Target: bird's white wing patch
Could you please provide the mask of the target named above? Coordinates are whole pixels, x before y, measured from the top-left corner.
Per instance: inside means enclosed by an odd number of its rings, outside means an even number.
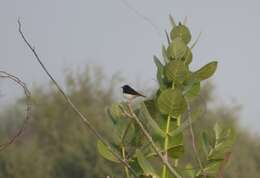
[[[127,99],[130,100],[136,98],[137,96],[136,95],[126,94],[124,92],[123,96]]]

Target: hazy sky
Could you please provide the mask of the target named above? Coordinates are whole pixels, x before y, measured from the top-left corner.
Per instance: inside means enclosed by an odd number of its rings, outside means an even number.
[[[114,72],[120,71],[130,82],[136,84],[136,80],[141,81],[150,86],[154,84],[155,68],[152,59],[153,54],[160,55],[161,46],[165,41],[164,29],[170,29],[168,17],[170,13],[178,20],[182,20],[186,15],[193,35],[193,41],[201,30],[203,35],[193,52],[194,56],[192,66],[194,70],[212,60],[219,60],[217,73],[212,80],[217,87],[216,95],[221,96],[219,101],[229,103],[235,101],[243,105],[242,118],[242,123],[260,133],[260,123],[259,118],[260,112],[259,103],[260,75],[259,68],[260,64],[258,56],[260,39],[259,35],[260,31],[260,5],[259,0],[217,0],[213,1],[207,0],[192,0],[188,1],[182,0],[128,0],[128,2],[143,15],[149,18],[159,28],[159,32],[150,24],[139,16],[121,0],[0,0],[0,69],[10,72],[19,76],[31,86],[34,81],[41,84],[48,80],[20,37],[17,30],[17,16],[21,18],[25,34],[35,46],[42,59],[52,74],[62,82],[64,67],[81,67],[87,64],[99,64],[104,67],[106,73],[110,78]]]

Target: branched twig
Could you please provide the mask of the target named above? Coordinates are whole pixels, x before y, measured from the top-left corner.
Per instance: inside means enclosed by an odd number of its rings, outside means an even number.
[[[80,112],[80,111],[74,104],[71,100],[66,94],[57,82],[52,76],[47,69],[41,60],[36,51],[34,47],[32,47],[32,46],[26,38],[23,33],[21,23],[19,19],[18,20],[18,25],[19,29],[18,29],[21,36],[23,40],[32,52],[36,59],[37,60],[44,71],[48,76],[54,84],[58,90],[62,95],[67,103],[79,117],[81,120],[92,132],[102,143],[106,145],[110,152],[123,164],[128,167],[135,177],[137,177],[136,173],[135,172],[128,163],[127,161],[121,158],[118,153],[114,152],[114,151],[110,145],[101,135],[91,123],[89,119],[84,115]]]
[[[30,118],[31,114],[31,103],[30,96],[31,96],[30,92],[25,83],[20,80],[19,78],[4,71],[0,71],[0,78],[6,78],[11,80],[15,82],[20,86],[23,88],[25,97],[26,97],[26,114],[25,119],[22,124],[22,125],[15,135],[11,137],[8,141],[0,145],[0,151],[4,150],[6,148],[16,141],[16,140],[23,132]]]
[[[163,163],[165,165],[166,165],[169,170],[172,174],[178,178],[181,178],[180,174],[174,169],[168,161],[166,157],[163,156],[160,150],[156,145],[152,138],[140,120],[136,115],[133,110],[132,106],[131,105],[131,101],[128,101],[128,108],[130,113],[129,113],[124,110],[125,115],[126,115],[131,118],[135,120],[135,121],[138,125],[144,134],[144,135],[146,138],[151,144],[151,145],[156,153],[159,157]]]

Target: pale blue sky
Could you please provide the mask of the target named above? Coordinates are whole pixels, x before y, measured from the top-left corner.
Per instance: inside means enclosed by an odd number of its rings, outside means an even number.
[[[202,31],[202,36],[197,46],[193,51],[194,59],[191,68],[195,69],[216,58],[220,62],[217,74],[213,77],[213,81],[217,87],[216,95],[220,97],[220,101],[229,103],[235,100],[243,105],[242,118],[242,124],[260,132],[260,122],[258,117],[260,113],[258,101],[260,87],[258,78],[260,74],[259,69],[260,63],[258,57],[259,48],[260,16],[260,3],[256,0],[217,0],[213,1],[207,0],[186,1],[182,0],[129,0],[127,1],[145,16],[150,18],[159,29],[159,33],[148,23],[133,12],[120,0],[0,0],[0,69],[10,72],[19,76],[31,86],[33,82],[43,83],[48,80],[21,39],[17,31],[17,16],[21,17],[25,33],[36,48],[39,54],[52,74],[61,81],[64,67],[81,67],[87,64],[99,64],[104,67],[106,73],[109,77],[115,72],[120,71],[131,83],[135,83],[136,79],[150,86],[154,84],[155,72],[155,67],[151,59],[154,54],[160,55],[161,44],[166,42],[163,30],[170,27],[168,17],[170,13],[178,20],[182,20],[186,15],[194,38]]]

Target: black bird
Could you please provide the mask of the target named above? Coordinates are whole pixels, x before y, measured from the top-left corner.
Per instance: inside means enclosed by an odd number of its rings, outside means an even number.
[[[137,97],[142,96],[140,97],[145,97],[145,96],[139,93],[132,88],[128,85],[125,85],[121,87],[123,90],[123,95],[129,100],[131,100]]]

